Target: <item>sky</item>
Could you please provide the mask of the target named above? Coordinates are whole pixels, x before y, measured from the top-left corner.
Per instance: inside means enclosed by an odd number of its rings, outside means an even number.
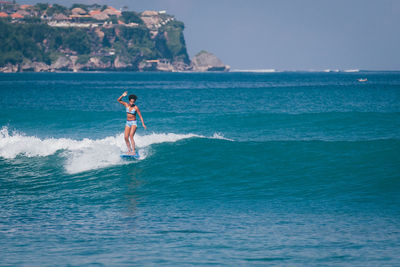
[[[127,6],[129,10],[140,12],[146,10],[165,10],[185,24],[184,35],[189,56],[192,58],[203,49],[214,54],[233,69],[249,70],[260,69],[293,70],[347,70],[351,69],[372,70],[400,70],[400,0],[117,0],[113,1],[93,0],[79,0],[73,1],[51,0],[46,1],[16,0],[20,4],[34,4],[38,2],[57,3],[69,7],[74,3],[94,4],[94,3],[110,5],[118,9]]]

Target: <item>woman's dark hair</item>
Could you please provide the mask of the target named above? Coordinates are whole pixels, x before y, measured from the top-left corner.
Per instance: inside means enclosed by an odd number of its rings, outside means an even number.
[[[129,95],[129,100],[134,99],[136,101],[137,100],[137,96],[133,94],[131,95]]]

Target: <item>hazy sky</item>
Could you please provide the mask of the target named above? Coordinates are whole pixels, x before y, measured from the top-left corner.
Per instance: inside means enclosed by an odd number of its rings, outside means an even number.
[[[111,5],[118,9],[128,5],[129,10],[139,11],[150,10],[165,10],[185,23],[185,38],[190,58],[203,49],[213,53],[233,69],[263,69],[296,70],[353,69],[386,70],[400,70],[400,0],[208,0],[117,0],[113,1],[93,0],[67,1],[51,0],[47,1],[17,0],[19,4],[43,2],[54,3],[70,6],[75,2],[89,4],[95,3]]]

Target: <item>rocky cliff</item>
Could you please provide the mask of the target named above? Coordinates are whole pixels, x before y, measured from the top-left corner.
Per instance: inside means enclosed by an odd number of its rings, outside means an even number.
[[[221,70],[225,72],[228,68],[218,59],[214,55],[202,52],[191,62],[187,53],[183,32],[184,24],[162,11],[146,11],[139,13],[132,11],[120,11],[108,6],[74,4],[70,9],[59,5],[37,4],[33,6],[24,5],[24,10],[15,3],[13,7],[9,7],[8,12],[14,14],[9,16],[5,13],[4,18],[0,18],[0,72],[47,71],[87,71],[98,70],[139,71],[208,71]]]
[[[230,67],[229,66],[222,63],[222,61],[213,54],[206,51],[201,51],[194,57],[191,63],[191,67],[192,71],[202,72],[207,71],[229,71]]]

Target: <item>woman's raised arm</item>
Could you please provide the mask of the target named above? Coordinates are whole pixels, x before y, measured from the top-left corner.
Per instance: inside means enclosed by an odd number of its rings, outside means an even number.
[[[127,103],[123,101],[122,102],[122,98],[126,96],[127,95],[127,91],[125,91],[117,100],[118,102],[125,106],[127,105]]]

